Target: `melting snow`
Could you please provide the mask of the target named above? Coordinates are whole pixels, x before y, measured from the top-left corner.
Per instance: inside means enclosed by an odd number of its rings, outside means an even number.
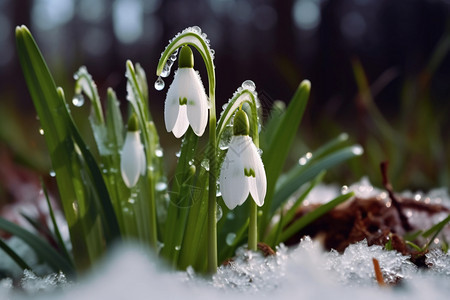
[[[18,284],[22,290],[13,289],[13,281],[9,279],[0,280],[0,299],[124,299],[146,299],[150,298],[163,299],[256,299],[274,297],[278,298],[323,299],[337,298],[392,299],[446,299],[450,293],[450,286],[448,282],[450,274],[450,253],[445,253],[438,249],[433,249],[427,254],[425,263],[429,266],[429,270],[420,270],[403,255],[395,251],[387,251],[379,246],[368,246],[365,240],[350,246],[341,255],[335,251],[328,252],[323,250],[320,244],[305,237],[297,247],[289,249],[283,246],[278,247],[276,256],[265,257],[260,253],[249,252],[244,248],[238,249],[236,257],[225,266],[220,266],[216,274],[211,278],[200,277],[190,268],[185,272],[170,271],[162,265],[160,261],[135,247],[123,246],[117,249],[91,273],[84,276],[76,283],[69,283],[62,273],[40,277],[28,271],[23,274],[23,278]],[[391,283],[401,280],[401,284],[394,287],[384,288],[378,287],[373,269],[372,258],[378,259],[384,280]],[[381,194],[365,180],[348,188],[366,197]],[[421,195],[419,200],[429,198],[440,203],[449,202],[447,191],[440,190]],[[316,195],[339,193],[339,189],[333,186],[330,190],[315,191]]]

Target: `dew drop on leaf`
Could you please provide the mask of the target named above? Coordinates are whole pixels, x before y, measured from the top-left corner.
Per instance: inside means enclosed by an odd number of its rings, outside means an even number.
[[[154,85],[155,89],[159,91],[163,89],[165,85],[165,84],[162,78],[161,77],[157,77],[159,78],[155,81]]]
[[[226,237],[226,243],[228,246],[232,246],[236,238],[236,233],[230,232],[232,233],[228,233]]]
[[[222,209],[220,205],[217,205],[216,216],[216,222],[219,222],[223,215],[223,213]]]

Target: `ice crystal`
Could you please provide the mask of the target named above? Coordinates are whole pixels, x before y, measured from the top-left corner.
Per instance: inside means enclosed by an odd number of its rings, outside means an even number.
[[[362,241],[348,246],[342,255],[338,254],[336,251],[332,251],[328,254],[327,265],[327,269],[337,273],[337,278],[339,282],[349,286],[372,285],[376,285],[375,278],[374,267],[371,258],[375,258],[379,261],[381,270],[386,283],[394,283],[398,280],[410,276],[416,272],[416,266],[410,261],[408,256],[405,256],[396,251],[385,251],[382,246],[373,245],[368,247],[366,239]]]
[[[227,291],[231,290],[248,293],[263,292],[269,292],[274,290],[281,285],[283,274],[283,268],[284,262],[287,258],[285,247],[280,247],[277,255],[265,257],[259,252],[253,252],[246,249],[246,247],[242,247],[237,250],[236,257],[231,260],[225,265],[218,268],[217,272],[213,277],[212,284],[215,288]]]
[[[431,271],[436,273],[441,274],[448,276],[450,276],[450,254],[449,252],[445,253],[440,249],[432,249],[426,254],[426,258],[425,262],[429,267]]]

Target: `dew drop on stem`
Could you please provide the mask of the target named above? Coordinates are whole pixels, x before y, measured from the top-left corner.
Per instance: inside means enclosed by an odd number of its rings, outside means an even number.
[[[39,129],[39,134],[42,135],[44,135],[44,129],[42,128]]]
[[[216,216],[216,222],[219,222],[223,215],[223,211],[221,206],[219,205],[217,205]]]
[[[247,89],[251,91],[255,91],[256,87],[255,83],[251,80],[247,80],[242,83],[242,87],[243,89]]]
[[[81,94],[75,94],[72,100],[72,104],[77,107],[80,107],[84,105],[85,101],[85,99],[83,95]]]
[[[165,85],[165,84],[162,78],[161,77],[157,77],[159,78],[155,81],[154,85],[155,89],[159,91],[163,89]]]

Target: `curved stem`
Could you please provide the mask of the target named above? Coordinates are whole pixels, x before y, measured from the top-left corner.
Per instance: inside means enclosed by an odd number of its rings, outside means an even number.
[[[183,45],[190,45],[196,48],[200,53],[205,63],[208,76],[210,107],[209,132],[209,183],[208,206],[208,271],[212,273],[216,272],[217,266],[217,234],[216,213],[217,209],[216,198],[216,176],[217,178],[216,153],[217,144],[216,129],[215,90],[215,70],[213,62],[213,54],[209,46],[209,42],[205,40],[198,28],[191,27],[184,30],[179,34],[173,38],[162,54],[157,67],[156,74],[159,77],[168,59],[177,49]]]

